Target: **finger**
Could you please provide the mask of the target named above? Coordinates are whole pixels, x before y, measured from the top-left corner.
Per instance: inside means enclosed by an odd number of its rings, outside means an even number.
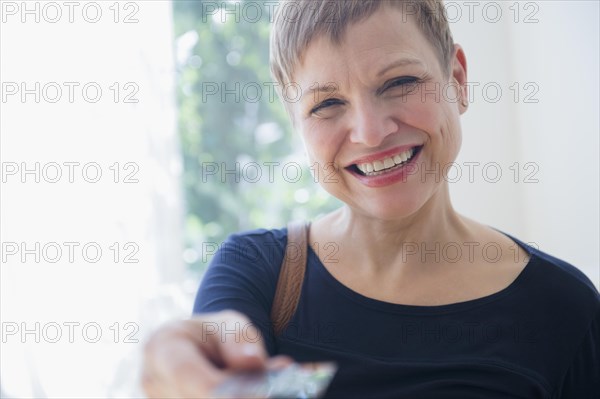
[[[142,385],[146,393],[150,398],[159,397],[201,397],[205,396],[224,379],[224,374],[213,365],[198,349],[194,341],[183,335],[177,333],[181,326],[168,326],[155,334],[146,345],[144,368],[142,379]]]
[[[262,338],[257,330],[243,314],[231,311],[215,313],[199,315],[193,319],[169,324],[155,333],[145,347],[145,359],[142,383],[144,390],[150,398],[167,397],[205,397],[234,370],[259,370],[265,368],[267,357]]]
[[[242,370],[250,370],[265,369],[267,356],[262,337],[259,331],[250,321],[247,317],[238,312],[230,311],[216,313],[204,315],[193,324],[194,330],[190,332],[196,340],[202,340],[200,348],[217,366],[224,368]]]
[[[284,368],[294,363],[294,361],[291,357],[284,355],[278,355],[268,359],[266,368],[269,370],[276,370]]]
[[[204,397],[223,381],[225,377],[224,373],[213,365],[211,361],[204,356],[192,342],[182,339],[172,343],[164,348],[165,352],[164,361],[159,367],[160,373],[167,376],[167,386],[173,387],[176,392],[176,397],[187,398],[193,398]]]

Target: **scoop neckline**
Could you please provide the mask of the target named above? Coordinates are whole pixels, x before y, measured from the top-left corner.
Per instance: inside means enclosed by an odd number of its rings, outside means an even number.
[[[395,313],[430,314],[448,313],[466,310],[486,304],[503,298],[514,291],[528,279],[537,263],[538,259],[537,251],[532,247],[526,244],[520,240],[502,231],[495,229],[496,230],[510,239],[517,245],[525,250],[529,256],[529,260],[523,269],[509,285],[501,290],[491,294],[482,297],[464,301],[440,305],[419,305],[399,304],[380,300],[369,297],[355,291],[342,283],[332,275],[322,262],[311,246],[308,244],[308,256],[313,259],[313,262],[308,262],[316,265],[316,271],[320,273],[333,288],[351,300],[367,307],[373,308],[380,311],[385,311]]]

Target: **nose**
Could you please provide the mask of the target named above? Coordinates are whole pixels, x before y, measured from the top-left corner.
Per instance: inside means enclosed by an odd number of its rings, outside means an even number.
[[[398,126],[389,113],[382,105],[373,100],[365,100],[355,103],[351,113],[351,122],[349,137],[350,141],[355,144],[362,144],[371,147],[376,147],[382,144],[386,137],[398,130]]]

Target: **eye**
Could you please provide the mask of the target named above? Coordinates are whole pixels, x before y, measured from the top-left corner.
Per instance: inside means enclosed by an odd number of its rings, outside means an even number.
[[[314,114],[327,108],[331,108],[332,106],[344,104],[341,100],[337,99],[327,99],[320,103],[310,110],[310,114]]]
[[[402,89],[402,94],[408,94],[414,90],[418,84],[419,84],[423,81],[421,79],[413,76],[403,76],[405,77],[394,78],[389,80],[385,82],[383,86],[379,91],[380,94],[386,91],[391,89],[398,88]]]

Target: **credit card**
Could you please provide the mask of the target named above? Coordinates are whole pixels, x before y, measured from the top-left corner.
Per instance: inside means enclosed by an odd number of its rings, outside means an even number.
[[[293,363],[280,369],[261,372],[238,373],[229,377],[214,390],[211,397],[220,398],[287,398],[292,399],[319,398],[325,391],[337,370],[336,364],[332,362],[316,362],[312,363]]]

